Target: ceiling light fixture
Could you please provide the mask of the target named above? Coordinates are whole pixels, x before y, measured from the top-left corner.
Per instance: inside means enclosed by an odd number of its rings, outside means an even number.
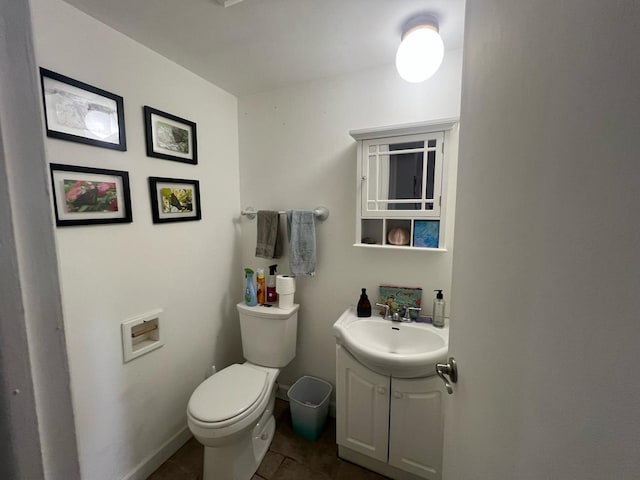
[[[419,83],[431,77],[438,69],[442,62],[444,54],[444,45],[439,33],[439,28],[437,19],[429,14],[413,18],[408,22],[403,30],[402,40],[396,54],[396,67],[399,74],[404,80],[413,83]]]

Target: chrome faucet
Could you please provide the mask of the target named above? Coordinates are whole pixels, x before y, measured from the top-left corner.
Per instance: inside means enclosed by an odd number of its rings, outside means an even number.
[[[387,304],[376,303],[375,305],[380,307],[385,308],[385,312],[384,319],[393,321],[393,319],[390,312],[390,306]]]
[[[421,308],[415,307],[405,307],[405,311],[403,316],[402,319],[403,322],[410,322],[414,320],[411,317],[411,312],[412,310],[417,312],[421,311]]]

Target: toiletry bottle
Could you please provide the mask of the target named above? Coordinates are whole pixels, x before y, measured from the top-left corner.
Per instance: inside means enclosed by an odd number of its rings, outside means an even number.
[[[362,292],[359,300],[357,306],[357,317],[371,317],[371,306],[370,302],[366,293],[366,289],[362,287]]]
[[[269,266],[269,276],[266,289],[266,302],[272,304],[277,302],[276,283],[276,276],[277,264]]]
[[[434,290],[437,294],[435,298],[433,304],[433,316],[432,323],[434,327],[442,328],[445,324],[445,301],[441,290]]]
[[[257,291],[257,302],[261,305],[265,303],[265,295],[266,293],[265,288],[265,284],[264,269],[260,268],[257,268],[257,286],[258,284]]]
[[[246,282],[245,297],[245,301],[246,305],[251,306],[257,306],[257,297],[254,283],[253,278],[254,271],[249,268],[245,268]]]

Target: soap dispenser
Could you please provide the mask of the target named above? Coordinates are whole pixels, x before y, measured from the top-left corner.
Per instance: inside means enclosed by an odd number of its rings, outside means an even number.
[[[445,302],[441,289],[433,291],[437,292],[436,299],[435,297],[433,304],[433,314],[432,323],[434,327],[441,328],[445,326]]]
[[[362,292],[359,300],[357,306],[357,317],[371,317],[371,306],[370,302],[366,293],[366,288],[362,288]]]
[[[246,305],[251,306],[257,306],[257,298],[256,291],[254,283],[253,278],[254,271],[249,268],[245,268],[246,284],[245,294],[244,296]]]

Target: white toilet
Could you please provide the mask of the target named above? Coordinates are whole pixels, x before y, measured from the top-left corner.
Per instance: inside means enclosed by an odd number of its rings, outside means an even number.
[[[204,445],[204,467],[203,480],[250,480],[263,458],[274,436],[275,422],[273,411],[275,400],[275,385],[280,369],[288,364],[296,355],[297,315],[299,304],[287,309],[261,306],[250,307],[242,303],[237,305],[239,313],[244,357],[247,361],[242,364],[233,364],[211,376],[198,386],[190,398],[187,409],[188,425],[195,438]]]

